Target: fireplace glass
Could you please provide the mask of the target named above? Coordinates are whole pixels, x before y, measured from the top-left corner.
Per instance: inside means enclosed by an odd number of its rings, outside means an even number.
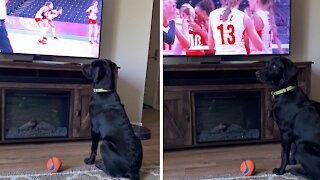
[[[261,103],[261,98],[260,91],[240,91],[236,92],[198,92],[194,93],[195,109],[196,143],[203,143],[224,141],[235,141],[260,139]]]
[[[21,139],[44,138],[59,138],[68,136],[69,119],[70,101],[70,91],[64,91],[30,90],[5,90],[5,111],[4,115],[5,121],[5,139]]]

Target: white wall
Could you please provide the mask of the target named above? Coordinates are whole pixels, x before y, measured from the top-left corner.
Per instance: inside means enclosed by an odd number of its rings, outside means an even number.
[[[311,99],[315,100],[320,101],[320,48],[319,44],[320,40],[320,27],[319,14],[320,0],[307,0],[303,1],[299,0],[292,0],[293,4],[292,9],[292,52],[290,58],[296,61],[313,61],[314,63],[312,66],[311,89]]]
[[[318,0],[309,0],[310,2],[309,7],[309,11],[307,11],[306,23],[309,25],[307,25],[306,34],[306,39],[307,43],[305,48],[306,56],[306,60],[313,61],[314,63],[312,67],[312,77],[311,82],[312,86],[311,91],[311,98],[320,102],[320,26],[319,13],[320,1]]]
[[[100,57],[109,59],[115,62],[120,67],[118,76],[117,87],[121,100],[124,105],[131,122],[136,123],[141,123],[145,83],[148,54],[152,14],[153,0],[105,0],[104,2],[102,42],[102,47]]]

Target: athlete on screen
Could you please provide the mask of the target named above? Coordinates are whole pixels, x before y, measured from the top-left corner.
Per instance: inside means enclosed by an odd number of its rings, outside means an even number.
[[[89,43],[92,44],[93,44],[92,39],[92,33],[94,33],[94,42],[97,43],[98,43],[98,35],[99,31],[97,23],[97,15],[99,11],[98,8],[98,1],[93,1],[92,6],[89,7],[86,11],[86,13],[89,13],[88,19],[89,29],[89,34],[88,32],[89,39]]]
[[[173,50],[173,45],[176,40],[175,35],[175,27],[176,9],[176,1],[174,0],[163,0],[163,54],[168,55],[172,55],[174,54],[172,50]]]
[[[195,6],[195,23],[192,23],[191,25],[195,32],[196,32],[200,34],[204,37],[206,42],[207,42],[208,33],[209,23],[209,15],[215,8],[215,6],[212,0],[200,0]]]
[[[267,54],[272,54],[272,44],[274,40],[278,46],[278,50],[280,54],[281,52],[282,54],[283,50],[281,46],[281,43],[277,36],[277,28],[274,21],[274,17],[272,12],[271,11],[272,7],[271,0],[249,0],[249,9],[246,10],[246,13],[249,15],[253,22],[255,26],[255,28],[258,34],[262,40],[263,41],[264,51],[256,51],[255,47],[250,42],[250,53],[253,54],[260,54],[258,53]]]
[[[180,16],[183,20],[187,21],[188,28],[189,34],[190,48],[188,49],[186,49],[186,55],[193,56],[205,55],[205,49],[204,45],[206,45],[206,37],[207,33],[203,33],[199,32],[199,28],[200,30],[202,26],[194,22],[195,20],[195,10],[190,4],[186,3],[180,7]],[[207,31],[203,28],[202,30],[205,31]]]
[[[53,9],[53,3],[49,1],[47,1],[44,6],[41,7],[38,11],[35,16],[35,20],[37,24],[40,29],[40,33],[39,40],[38,38],[39,43],[46,44],[47,37],[46,39],[45,34],[47,30],[47,20],[46,13],[49,11]]]
[[[51,10],[46,13],[47,15],[46,14],[47,18],[47,23],[46,25],[47,27],[50,26],[52,30],[52,34],[54,39],[58,39],[58,37],[56,35],[56,31],[53,19],[57,17],[63,13],[62,7],[58,7],[57,9]],[[45,36],[46,38],[46,33]]]
[[[243,12],[237,9],[239,6],[240,0],[225,0],[225,7],[222,7],[211,12],[209,18],[209,25],[208,40],[209,48],[218,55],[230,55],[247,54],[245,46],[244,38],[245,31],[248,37],[251,41],[256,49],[259,51],[263,51],[262,41],[255,30],[253,23],[249,17]]]

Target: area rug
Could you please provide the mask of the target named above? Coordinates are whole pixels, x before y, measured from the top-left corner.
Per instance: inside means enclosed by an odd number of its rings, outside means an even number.
[[[0,175],[0,179],[3,180],[105,180],[122,179],[126,179],[124,178],[113,178],[109,176],[106,175],[103,171],[99,170],[93,166],[88,166],[84,168],[77,168],[64,170],[61,172],[52,174],[44,171],[45,172],[16,172],[9,174]],[[154,165],[150,166],[143,166],[140,170],[140,179],[157,180],[161,179],[160,178],[160,169],[159,165]]]
[[[277,175],[269,173],[263,172],[261,173],[259,173],[252,176],[243,176],[240,174],[221,175],[217,176],[204,176],[192,177],[174,178],[169,178],[167,179],[178,180],[252,180],[250,179],[255,180],[306,180],[305,178],[297,176],[295,176],[289,173],[287,173],[283,175]]]

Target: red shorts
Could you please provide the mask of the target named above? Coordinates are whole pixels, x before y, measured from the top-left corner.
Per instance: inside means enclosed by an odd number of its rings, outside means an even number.
[[[40,18],[35,18],[36,23],[40,22],[42,19]]]
[[[88,19],[88,24],[96,24],[96,20],[90,19]]]

